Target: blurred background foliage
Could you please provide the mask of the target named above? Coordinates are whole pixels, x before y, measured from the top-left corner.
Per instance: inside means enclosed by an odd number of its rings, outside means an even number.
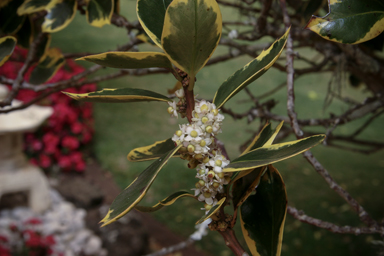
[[[125,157],[131,149],[169,138],[177,128],[177,124],[183,122],[169,117],[165,103],[150,102],[152,103],[116,104],[94,103],[95,133],[94,147],[95,155],[105,169],[110,171],[121,188],[125,188],[143,170],[148,166],[148,162],[138,163],[129,163]],[[384,163],[383,152],[366,155],[320,145],[313,149],[314,154],[339,184],[346,188],[371,215],[375,219],[383,219],[384,207]],[[302,210],[310,216],[341,225],[361,225],[357,215],[351,211],[350,206],[336,194],[300,155],[276,164],[285,181],[290,205]],[[282,254],[287,255],[374,255],[379,250],[372,241],[381,239],[374,235],[340,235],[302,223],[288,215],[285,227]],[[109,25],[99,28],[92,27],[87,24],[85,16],[76,14],[75,19],[67,28],[52,35],[52,46],[61,48],[64,53],[81,52],[98,53],[115,49],[116,45],[123,45],[129,38],[124,29]],[[335,99],[330,106],[324,108],[327,95],[327,88],[333,73],[319,73],[304,76],[295,81],[296,109],[300,118],[328,118],[329,113],[340,114],[349,108],[346,104]],[[175,158],[163,169],[141,204],[150,206],[172,193],[181,189],[188,190],[194,187],[194,172],[185,166],[185,162]],[[194,223],[204,213],[199,209],[202,205],[185,197],[178,203],[154,213],[155,217],[176,233],[186,237],[194,231]],[[212,99],[216,90],[229,75],[250,61],[251,57],[240,57],[229,61],[203,68],[197,77],[195,92],[201,98]],[[239,146],[249,139],[260,124],[258,119],[250,123],[245,120],[235,121],[227,115],[223,125],[223,132],[218,138],[223,141],[231,158],[239,155]],[[143,85],[147,89],[165,94],[167,90],[174,86],[175,80],[170,74],[159,74],[142,77],[126,77],[98,84],[98,88],[119,88],[126,87],[139,88]],[[271,70],[247,88],[256,95],[260,95],[286,81],[286,74],[275,69]],[[197,243],[197,247],[213,255],[232,255],[223,243],[223,239],[215,232],[211,232],[203,240]],[[253,104],[245,92],[241,92],[225,106],[236,112],[247,111]],[[384,116],[375,120],[359,138],[374,140],[383,136]],[[342,79],[342,92],[344,96],[360,101],[369,96],[369,92],[362,87],[352,87]],[[277,104],[274,110],[276,114],[286,115],[286,90],[284,88],[270,97],[276,100]],[[136,20],[135,1],[121,1],[121,14],[129,20]],[[349,134],[365,122],[367,117],[352,122],[337,129],[334,134]],[[239,13],[222,7],[223,19],[239,17]],[[300,49],[299,54],[310,59],[318,58],[310,49]],[[156,51],[156,46],[140,45],[140,49],[150,49]],[[219,46],[214,55],[228,51],[224,47]],[[323,128],[314,128],[312,132],[325,133]],[[300,67],[300,61],[295,61],[295,67]],[[282,57],[280,63],[285,65],[285,58]],[[84,62],[77,62],[85,66],[91,66]],[[236,234],[242,239],[240,229]],[[294,140],[292,136],[284,140]],[[110,71],[107,67],[104,72]],[[267,40],[273,42],[273,38]]]

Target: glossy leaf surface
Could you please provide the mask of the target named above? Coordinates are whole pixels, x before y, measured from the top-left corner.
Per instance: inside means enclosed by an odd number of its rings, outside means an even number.
[[[156,142],[153,144],[147,146],[136,148],[130,151],[130,152],[127,157],[128,160],[133,162],[146,161],[156,159],[163,155],[167,152],[175,147],[175,145],[171,138],[166,140]],[[173,156],[179,156],[178,152]]]
[[[8,36],[0,38],[0,66],[4,64],[8,59],[11,55],[16,45],[17,40],[13,37],[11,36]]]
[[[92,62],[103,66],[115,68],[126,69],[148,68],[153,67],[161,67],[165,68],[172,69],[172,65],[171,63],[165,54],[156,52],[108,52],[104,53],[88,56],[77,59],[78,60],[84,60]]]
[[[218,108],[222,107],[227,101],[247,86],[258,78],[268,70],[278,58],[282,52],[287,40],[290,29],[288,29],[284,35],[280,39],[276,41],[266,50],[262,51],[260,55],[257,58],[250,62],[242,68],[238,70],[225,81],[219,88],[215,95],[213,102],[216,106]]]
[[[196,74],[205,65],[217,46],[221,36],[222,24],[222,19],[219,7],[215,0],[173,0],[166,12],[162,34],[162,45],[165,52],[173,64],[188,74],[193,82]],[[189,84],[193,87],[193,83]]]
[[[157,176],[160,171],[177,150],[182,146],[180,145],[167,153],[157,160],[156,160],[147,168],[126,188],[117,196],[111,205],[109,210],[107,214],[104,218],[100,223],[103,223],[102,227],[115,221],[120,218],[126,214],[141,201]]]
[[[17,14],[20,15],[30,14],[36,12],[44,10],[49,4],[50,6],[54,5],[55,1],[56,0],[25,0],[23,4],[17,9]]]
[[[155,205],[151,207],[138,205],[135,206],[135,209],[142,212],[153,212],[161,209],[165,206],[169,206],[176,202],[179,198],[186,197],[191,197],[196,199],[197,201],[197,198],[191,194],[185,191],[181,191],[174,193],[161,201]]]
[[[54,76],[61,66],[64,64],[65,60],[63,55],[62,55],[60,50],[56,48],[51,48],[46,51],[45,55],[43,55],[40,59],[38,64],[33,70],[29,79],[29,83],[37,85],[37,84],[41,84],[44,83]]]
[[[306,28],[316,33],[325,39],[346,44],[355,44],[367,41],[379,35],[384,29],[384,2],[381,0],[371,0],[367,1],[361,0],[328,0],[329,12],[326,16],[322,17],[313,16],[307,24]]]
[[[72,93],[64,92],[63,93],[76,100],[88,102],[108,102],[112,103],[127,102],[153,101],[170,101],[172,100],[165,96],[152,91],[140,89],[132,88],[121,88],[119,89],[104,89],[100,91],[88,93],[80,94],[76,94]]]
[[[6,5],[2,8],[0,10],[0,32],[3,34],[8,35],[16,33],[21,27],[26,17],[24,16],[20,16],[17,14],[17,10],[23,2],[23,0],[13,0]]]
[[[224,203],[226,199],[225,197],[223,198],[215,205],[208,211],[208,213],[201,217],[196,223],[197,224],[199,224],[203,222],[209,218],[217,212]]]
[[[48,12],[43,22],[42,27],[43,32],[51,33],[59,31],[65,28],[74,18],[77,7],[77,0],[58,0],[53,2],[55,4],[46,6],[45,10]]]
[[[232,172],[245,170],[262,166],[281,161],[299,154],[307,150],[323,141],[326,135],[316,135],[306,138],[290,142],[276,144],[259,148],[252,151],[239,157],[231,162],[227,167],[222,170],[225,172]]]
[[[86,11],[86,15],[88,23],[93,26],[97,27],[101,27],[107,24],[110,24],[110,22],[114,9],[114,0],[89,0]]]
[[[267,171],[262,177],[254,195],[249,196],[240,208],[240,217],[241,225],[244,237],[253,256],[280,256],[282,243],[284,225],[286,216],[287,200],[285,185],[281,176],[277,170],[273,166],[269,165]]]
[[[161,38],[163,29],[164,21],[166,10],[168,6],[173,0],[163,0],[159,1],[147,0],[138,0],[137,3],[136,8],[139,21],[145,31],[155,44],[162,48],[161,42]]]
[[[266,166],[262,166],[264,167],[259,167],[254,169],[248,174],[235,182],[234,182],[232,190],[233,198],[232,198],[234,210],[235,212],[238,208],[248,197],[254,190],[259,183],[261,177],[264,173],[266,168]]]

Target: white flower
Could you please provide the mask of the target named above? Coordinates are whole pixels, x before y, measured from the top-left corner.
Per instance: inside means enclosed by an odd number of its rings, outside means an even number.
[[[208,161],[209,166],[213,167],[214,172],[219,173],[221,173],[223,168],[229,164],[229,160],[227,160],[224,156],[219,153],[218,153],[212,158],[211,158],[209,162]]]
[[[185,97],[185,93],[183,88],[180,89],[175,91],[175,95],[180,99]]]
[[[174,101],[170,102],[168,102],[168,104],[169,106],[167,110],[169,114],[171,114],[172,117],[174,117],[178,118],[178,116],[176,102]]]
[[[209,102],[205,100],[201,100],[200,102],[196,102],[195,107],[195,111],[199,114],[205,114],[209,113],[212,109],[212,103]]]
[[[236,39],[238,37],[238,33],[237,30],[232,30],[228,33],[228,37],[231,39]]]
[[[191,124],[186,127],[186,134],[185,141],[190,141],[199,142],[203,139],[201,137],[203,134],[203,132],[200,127],[199,127],[195,124]]]

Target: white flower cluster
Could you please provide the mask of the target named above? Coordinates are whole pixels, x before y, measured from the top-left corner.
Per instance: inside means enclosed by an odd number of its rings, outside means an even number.
[[[182,153],[182,158],[189,160],[189,168],[196,168],[197,172],[196,176],[199,180],[195,185],[195,196],[198,196],[199,201],[205,202],[205,210],[208,210],[217,203],[216,195],[223,192],[223,185],[228,184],[230,178],[221,170],[230,163],[216,148],[214,136],[221,132],[221,125],[224,117],[219,111],[214,104],[204,100],[196,101],[194,110],[192,113],[192,123],[180,125],[180,130],[176,131],[172,139],[177,145],[183,144],[180,150]],[[176,107],[176,103],[169,103],[168,112],[173,116],[177,116]],[[176,94],[182,102],[184,96],[183,91],[177,90]]]

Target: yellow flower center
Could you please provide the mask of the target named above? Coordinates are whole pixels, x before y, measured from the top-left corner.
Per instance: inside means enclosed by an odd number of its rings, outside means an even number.
[[[174,110],[172,107],[168,107],[167,111],[168,111],[169,114],[172,114]]]
[[[207,174],[208,178],[213,178],[215,176],[215,172],[213,171],[209,171]]]
[[[205,111],[208,110],[208,106],[205,104],[204,104],[200,107],[201,111]]]
[[[219,111],[217,109],[213,109],[212,112],[214,115],[215,116],[217,116]]]
[[[220,167],[222,165],[222,161],[220,160],[216,160],[215,163],[215,165]]]
[[[201,187],[203,187],[205,184],[206,183],[202,180],[199,180],[198,182]]]
[[[213,129],[212,126],[207,126],[205,130],[206,132],[211,133],[212,133]]]
[[[195,151],[195,147],[192,145],[188,145],[187,150],[189,151],[187,152],[193,153]]]
[[[200,154],[196,154],[195,157],[196,160],[200,160],[204,157]]]
[[[199,174],[201,175],[205,174],[205,170],[204,169],[200,169],[202,170],[199,170]]]
[[[202,147],[204,147],[206,145],[206,141],[205,140],[201,140],[200,145]]]
[[[215,182],[214,182],[212,186],[217,189],[220,185],[219,183]]]
[[[205,157],[203,160],[203,163],[208,163],[209,161],[209,157]]]
[[[180,137],[183,133],[181,132],[183,131],[179,130],[178,131],[177,130],[175,134]]]
[[[193,137],[197,137],[198,135],[198,133],[194,130],[192,131],[191,131],[190,135]]]
[[[211,193],[207,192],[205,192],[204,195],[204,197],[208,198],[211,197]]]
[[[212,205],[206,204],[205,203],[204,207],[207,211],[211,209],[212,207]]]
[[[208,118],[204,116],[201,120],[202,120],[202,123],[206,123],[209,119]]]
[[[218,176],[221,180],[224,176],[224,173],[222,172],[220,173],[218,173]]]

